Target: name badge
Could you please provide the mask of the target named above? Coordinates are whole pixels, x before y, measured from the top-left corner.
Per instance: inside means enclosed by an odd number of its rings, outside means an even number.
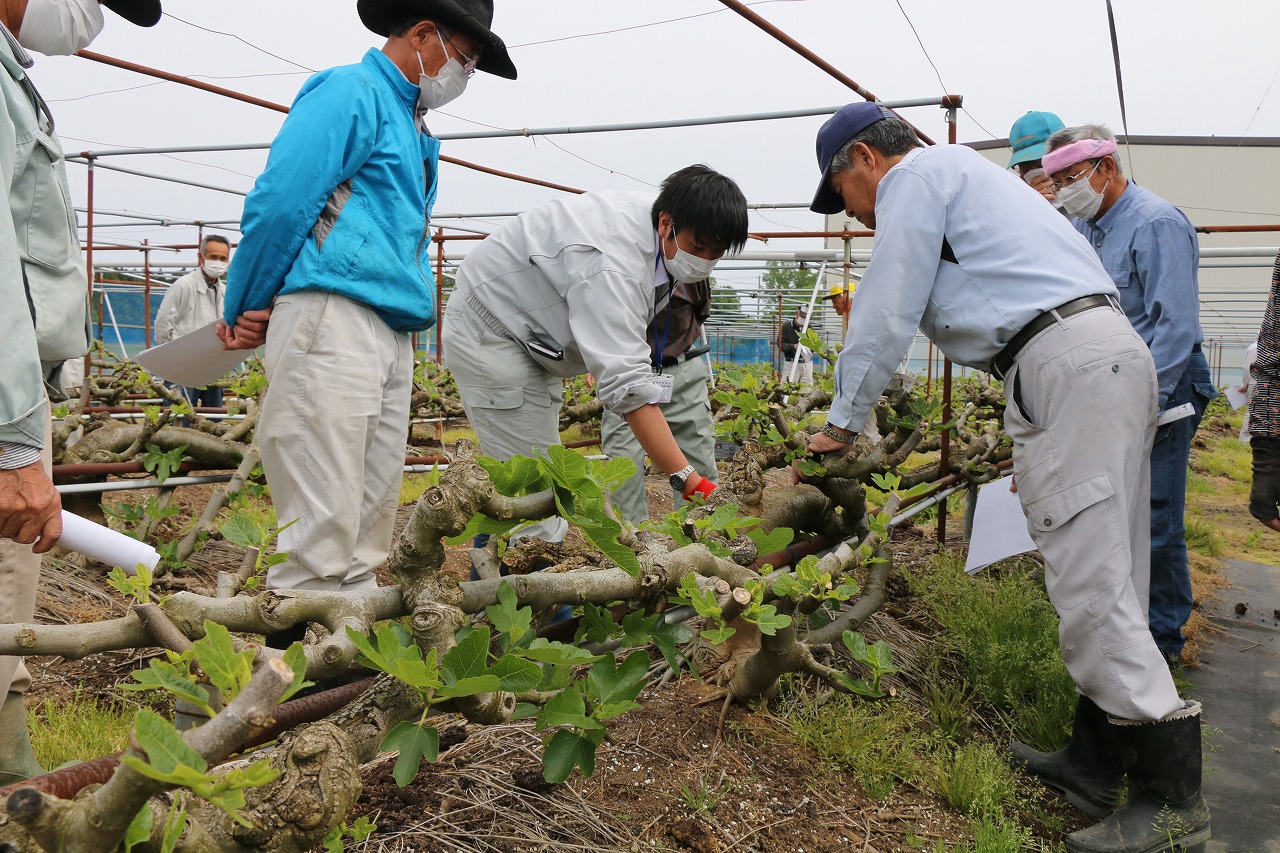
[[[667,374],[655,374],[651,376],[651,380],[658,388],[658,390],[649,402],[656,404],[660,404],[670,402],[672,398],[674,381],[674,376]]]

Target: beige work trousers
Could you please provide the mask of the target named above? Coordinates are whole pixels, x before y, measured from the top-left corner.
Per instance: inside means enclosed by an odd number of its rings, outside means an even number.
[[[262,407],[257,434],[264,469],[279,524],[298,521],[280,533],[278,546],[290,559],[268,570],[267,588],[342,591],[377,587],[374,570],[388,558],[402,479],[413,377],[412,335],[394,331],[369,307],[340,295],[317,291],[301,291],[277,297],[268,329],[265,360],[269,388]]]
[[[8,539],[0,539],[0,623],[14,624],[33,622],[42,556],[34,553],[30,545],[23,545]],[[21,657],[5,656],[0,659],[0,700],[9,692],[25,693],[30,688],[30,677]],[[52,462],[51,441],[51,427],[46,408],[44,448],[41,455],[41,462],[46,474],[51,474]]]
[[[1149,579],[1150,453],[1154,438],[1158,394],[1155,370],[1149,350],[1120,310],[1108,306],[1093,309],[1062,319],[1031,340],[1005,378],[1007,432],[1014,444],[1014,473],[1030,535],[1045,558],[1047,593],[1060,617],[1059,636],[1063,659],[1079,691],[1112,716],[1132,720],[1159,720],[1183,707],[1167,667],[1150,633],[1145,612]]]
[[[659,405],[680,449],[699,474],[714,483],[719,483],[715,455],[715,440],[708,391],[709,370],[703,357],[689,359],[663,371],[673,377],[672,401]],[[645,452],[624,418],[614,412],[606,412],[602,417],[601,437],[603,451],[608,457],[628,457],[637,465],[637,474],[614,489],[610,499],[623,516],[635,526],[649,519],[648,503],[645,488]],[[673,505],[677,508],[684,502],[682,496],[673,491]]]

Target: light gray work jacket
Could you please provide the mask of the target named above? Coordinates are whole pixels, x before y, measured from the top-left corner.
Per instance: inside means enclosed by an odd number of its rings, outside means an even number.
[[[671,283],[659,256],[657,234],[650,215],[655,195],[640,193],[589,193],[556,200],[528,210],[471,250],[457,271],[457,294],[496,332],[525,346],[526,352],[550,374],[567,377],[591,372],[596,378],[598,396],[607,408],[622,415],[656,399],[659,389],[654,382],[646,331],[656,312],[664,309],[670,297]],[[546,352],[561,353],[561,358],[547,357]],[[474,353],[473,358],[484,359],[485,353]]]
[[[86,353],[89,336],[86,272],[75,227],[60,144],[54,134],[52,117],[25,73],[32,59],[0,24],[0,96],[3,100],[3,113],[0,117],[0,183],[8,204],[0,204],[0,451],[0,468],[25,453],[15,446],[39,449],[44,445],[46,381],[54,387],[63,361]]]

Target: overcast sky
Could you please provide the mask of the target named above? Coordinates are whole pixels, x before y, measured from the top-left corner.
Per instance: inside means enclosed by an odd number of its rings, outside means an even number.
[[[715,0],[497,0],[494,29],[508,44],[520,78],[512,82],[478,72],[462,97],[428,119],[439,135],[480,129],[594,125],[835,106],[858,98],[850,90]],[[751,7],[885,101],[961,94],[960,141],[1005,137],[1013,120],[1029,109],[1055,110],[1069,124],[1100,120],[1122,132],[1104,0],[1052,3],[1005,0],[766,0]],[[1280,136],[1279,52],[1280,4],[1277,0],[1114,0],[1131,134]],[[89,49],[288,104],[310,71],[353,62],[383,41],[360,25],[353,0],[165,0],[166,15],[154,29],[142,30],[107,12],[107,29]],[[683,165],[702,161],[734,177],[754,203],[808,202],[815,188],[814,136],[822,117],[712,127],[533,138],[446,141],[446,155],[587,190],[647,188]],[[78,58],[41,58],[31,74],[53,110],[67,151],[119,147],[270,142],[284,115]],[[243,201],[238,196],[99,171],[95,206],[179,218],[238,219]],[[436,211],[476,213],[524,209],[559,193],[444,164]],[[266,151],[111,158],[105,162],[247,191],[265,161]],[[822,218],[806,211],[763,211],[752,216],[753,230],[817,230]],[[100,238],[190,242],[190,229],[129,228],[100,231]],[[908,118],[940,142],[947,138],[942,109],[927,107],[907,111]],[[74,203],[85,203],[85,167],[68,164]],[[466,227],[492,229],[499,221],[465,222]],[[772,248],[806,248],[795,240]]]

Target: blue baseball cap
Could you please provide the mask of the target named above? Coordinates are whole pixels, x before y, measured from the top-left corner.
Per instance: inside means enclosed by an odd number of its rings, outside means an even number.
[[[1009,135],[1009,143],[1013,150],[1013,154],[1009,163],[1009,168],[1025,162],[1043,159],[1047,140],[1055,132],[1065,127],[1063,121],[1053,112],[1030,111],[1013,123]]]
[[[829,171],[833,159],[843,146],[869,126],[883,119],[896,117],[893,112],[874,102],[859,102],[843,106],[823,124],[818,133],[816,143],[818,165],[822,173],[821,181],[810,207],[812,211],[824,214],[840,213],[845,210],[843,198],[829,186]]]

